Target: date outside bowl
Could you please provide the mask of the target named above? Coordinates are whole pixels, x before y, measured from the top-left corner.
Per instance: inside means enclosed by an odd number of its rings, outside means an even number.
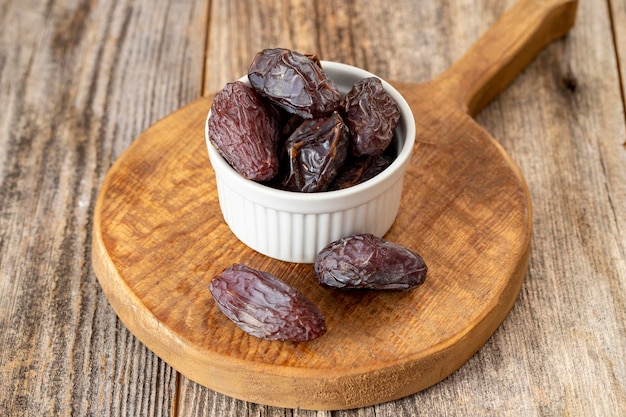
[[[399,92],[388,83],[381,79],[385,89],[396,101],[400,109],[401,116],[391,144],[397,151],[397,156],[391,165],[378,175],[360,184],[340,190],[312,193],[305,193],[280,190],[246,179],[234,170],[211,144],[208,131],[208,114],[205,126],[205,137],[210,160],[215,172],[219,203],[224,220],[237,238],[252,249],[265,255],[283,261],[302,263],[313,263],[318,253],[329,243],[343,237],[359,233],[369,233],[382,237],[390,228],[394,222],[400,206],[403,178],[413,150],[415,139],[415,121],[409,105]],[[376,75],[362,69],[345,64],[322,60],[322,67],[335,82],[341,93],[345,95],[358,80]],[[248,83],[247,75],[239,80]]]

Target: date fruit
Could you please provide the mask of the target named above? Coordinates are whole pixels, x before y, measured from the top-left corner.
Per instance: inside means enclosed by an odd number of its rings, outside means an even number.
[[[320,336],[326,332],[325,318],[317,306],[297,290],[271,274],[263,271],[259,271],[241,264],[235,264],[216,276],[211,282],[209,288],[219,309],[242,330],[251,335],[267,340],[281,340],[299,342],[311,340]]]
[[[318,58],[305,55],[298,52],[282,48],[265,49],[257,53],[248,70],[248,77],[251,85],[264,96],[289,112],[300,116],[306,119],[317,118],[328,114],[337,109],[341,99],[341,95],[334,82],[322,69]]]
[[[385,90],[380,79],[370,76],[355,83],[342,102],[341,113],[346,124],[349,128],[351,136],[351,152],[356,156],[381,154],[387,147],[391,141],[400,118],[400,111],[396,102]]]
[[[355,83],[343,100],[335,82],[324,70],[318,57],[283,48],[263,49],[256,54],[248,70],[249,85],[240,81],[227,84],[214,98],[208,128],[210,141],[226,161],[243,177],[282,190],[301,192],[317,192],[341,189],[364,182],[383,171],[397,155],[390,145],[400,117],[399,106],[384,88],[382,81],[376,77],[365,78]]]
[[[329,188],[329,190],[336,190],[348,188],[368,180],[374,177],[387,168],[394,161],[392,156],[384,154],[373,156],[367,155],[352,159],[346,162]]]
[[[409,290],[423,283],[427,272],[427,267],[423,259],[416,253],[400,245],[369,234],[358,234],[335,241],[326,246],[317,256],[314,267],[315,274],[320,283],[325,286],[338,289]]]
[[[276,150],[279,134],[278,115],[276,110],[265,103],[263,99],[254,89],[239,81],[229,83],[215,96],[211,109],[208,128],[210,141],[229,164],[245,178],[257,181],[266,181],[272,179],[279,172],[279,164]]]
[[[292,191],[309,192],[325,191],[336,176],[347,157],[349,142],[348,131],[342,119],[336,112],[327,117],[306,120],[292,133],[285,143],[284,164],[286,171],[282,185],[283,189]]]

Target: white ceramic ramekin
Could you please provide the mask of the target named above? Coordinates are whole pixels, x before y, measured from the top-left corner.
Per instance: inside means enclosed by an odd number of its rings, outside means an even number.
[[[411,109],[401,94],[388,83],[382,80],[384,88],[398,103],[401,115],[394,139],[398,154],[392,164],[380,174],[363,183],[341,190],[313,193],[294,192],[275,189],[244,178],[231,167],[211,144],[208,132],[208,116],[205,128],[205,136],[210,160],[215,172],[219,202],[224,219],[236,237],[251,248],[267,256],[288,262],[312,263],[321,249],[334,240],[358,233],[370,233],[382,237],[393,224],[400,206],[403,178],[413,150],[415,138],[415,122]],[[323,68],[336,83],[342,94],[346,94],[355,82],[375,75],[362,69],[336,62],[322,61]],[[247,82],[247,76],[240,79]]]

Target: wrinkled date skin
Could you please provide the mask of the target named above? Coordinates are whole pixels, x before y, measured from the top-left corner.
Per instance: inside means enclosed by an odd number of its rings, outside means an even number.
[[[329,190],[337,190],[351,187],[366,181],[374,177],[387,168],[393,162],[394,158],[389,155],[381,154],[374,156],[362,156],[346,162],[329,188]]]
[[[281,188],[291,191],[310,192],[326,191],[330,184],[334,179],[347,157],[349,143],[348,130],[337,112],[328,117],[304,121],[286,141],[284,155],[287,160],[284,164],[287,170]]]
[[[214,98],[209,119],[209,135],[210,141],[231,166],[245,178],[257,181],[266,181],[272,179],[279,172],[279,164],[276,152],[279,130],[277,112],[271,107],[264,103],[263,98],[252,88],[239,81],[227,84]]]
[[[314,266],[315,273],[320,283],[325,286],[338,289],[408,290],[414,288],[424,282],[427,271],[427,267],[424,261],[419,255],[405,247],[370,234],[360,234],[344,238],[331,243],[319,253]]]
[[[256,270],[241,264],[235,264],[225,270],[213,279],[210,284],[210,290],[219,309],[241,329],[252,336],[267,340],[280,340],[298,342],[308,341],[321,336],[326,332],[325,318],[317,306],[296,289],[290,286],[270,273]]]
[[[351,153],[356,156],[382,154],[391,141],[400,118],[400,111],[396,102],[384,89],[381,80],[375,77],[369,77],[356,82],[341,103],[341,113],[347,126],[349,127],[351,136]]]
[[[341,95],[332,79],[321,68],[319,59],[304,55],[298,52],[281,48],[261,50],[255,57],[248,71],[248,77],[252,86],[269,99],[289,112],[300,116],[305,119],[317,118],[328,114],[337,109],[341,100]]]
[[[342,189],[362,183],[382,172],[396,157],[392,140],[400,117],[399,106],[385,90],[381,80],[375,77],[366,78],[356,82],[343,100],[334,82],[324,70],[318,57],[283,48],[258,51],[247,72],[251,87],[239,81],[229,84],[215,96],[209,120],[209,139],[225,160],[245,178],[279,189],[300,192],[317,192]]]

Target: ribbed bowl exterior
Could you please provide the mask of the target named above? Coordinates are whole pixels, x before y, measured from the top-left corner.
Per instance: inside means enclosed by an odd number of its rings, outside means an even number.
[[[221,212],[230,229],[239,240],[251,248],[267,256],[284,261],[303,263],[313,263],[319,251],[332,241],[358,233],[370,233],[382,237],[393,224],[400,206],[404,173],[410,160],[415,138],[415,122],[410,108],[402,96],[382,79],[385,89],[397,102],[402,112],[394,140],[398,155],[391,165],[375,177],[363,183],[343,190],[314,193],[302,193],[279,190],[245,179],[234,170],[211,144],[208,129],[209,112],[205,129],[206,141],[210,160],[214,169]],[[322,65],[336,83],[341,92],[345,94],[357,80],[374,75],[364,70],[344,64],[322,61]],[[247,82],[247,78],[243,76],[242,81]]]
[[[340,238],[358,233],[371,233],[378,236],[383,236],[393,224],[399,208],[402,188],[402,179],[381,191],[379,195],[371,200],[357,206],[341,210],[316,213],[304,213],[272,208],[252,201],[217,176],[217,185],[221,211],[227,224],[238,239],[248,246],[265,255],[284,261],[304,263],[313,263],[318,253],[329,243]]]

